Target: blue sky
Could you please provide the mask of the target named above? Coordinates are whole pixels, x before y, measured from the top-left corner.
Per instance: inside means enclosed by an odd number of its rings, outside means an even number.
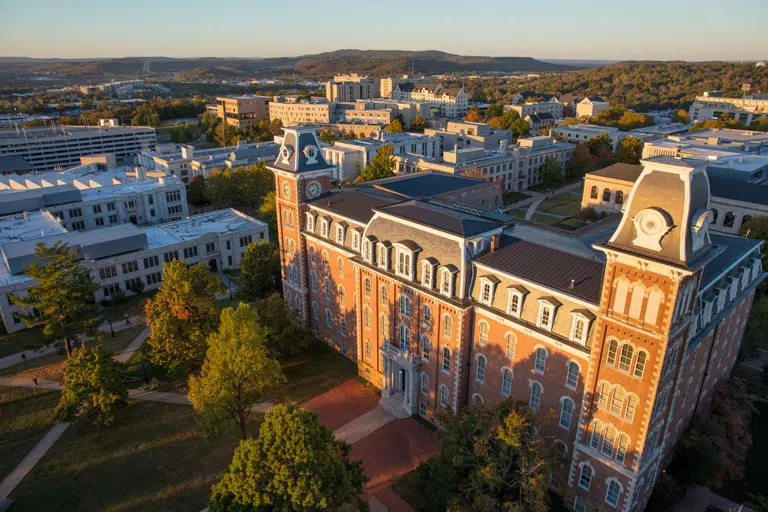
[[[0,55],[41,57],[210,56],[265,57],[308,54],[344,48],[368,49],[439,50],[466,55],[529,56],[540,58],[731,60],[768,59],[768,0],[742,0],[730,4],[721,0],[571,0],[407,1],[367,2],[300,0],[284,1],[128,0],[11,0],[1,8]]]

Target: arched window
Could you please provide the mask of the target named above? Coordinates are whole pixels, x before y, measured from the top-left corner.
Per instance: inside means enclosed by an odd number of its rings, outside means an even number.
[[[627,297],[629,286],[629,282],[624,279],[620,279],[617,283],[614,295],[613,309],[613,313],[624,314],[626,306]]]
[[[369,278],[365,278],[364,281],[364,294],[366,298],[370,298],[371,294],[371,281]]]
[[[619,205],[623,204],[623,196],[624,196],[623,192],[619,190],[619,191],[616,192],[614,202]]]
[[[343,305],[345,298],[345,290],[343,286],[344,285],[339,285],[338,288],[338,302]]]
[[[449,347],[442,347],[442,360],[441,367],[442,371],[447,373],[450,372],[450,363],[451,355]]]
[[[589,490],[591,483],[593,473],[592,468],[586,464],[582,466],[579,479],[579,486],[585,490]]]
[[[512,333],[507,333],[505,339],[505,358],[509,360],[513,360],[515,355],[516,344],[517,340],[515,335]]]
[[[476,377],[476,381],[480,383],[484,383],[485,376],[486,362],[486,358],[482,355],[477,356]]]
[[[712,215],[711,224],[715,224],[717,223],[718,215],[718,210],[713,208],[711,211]]]
[[[608,352],[606,359],[606,365],[611,367],[615,366],[618,349],[618,341],[614,339],[609,342]]]
[[[379,318],[380,332],[380,336],[382,341],[387,341],[389,333],[386,314],[381,313]]]
[[[636,359],[633,373],[634,377],[638,378],[642,378],[647,359],[647,354],[645,351],[639,350]]]
[[[301,298],[297,295],[295,298],[295,305],[297,314],[301,315],[302,311],[302,305]]]
[[[338,270],[339,277],[344,277],[344,270],[345,270],[343,257],[342,259],[340,256],[337,260]]]
[[[559,421],[559,425],[566,429],[570,429],[574,408],[574,403],[570,398],[564,397],[561,401],[561,408]]]
[[[448,388],[444,383],[440,388],[440,403],[441,407],[446,407],[448,406],[449,398],[449,392]]]
[[[610,406],[610,412],[621,416],[625,398],[627,393],[621,385],[617,385],[613,388]]]
[[[656,324],[661,303],[662,303],[663,295],[661,291],[655,288],[650,291],[648,296],[645,314],[644,318],[644,322],[652,325]]]
[[[371,328],[371,310],[369,306],[365,305],[363,308],[363,314],[364,326],[367,330]]]
[[[603,191],[602,201],[605,202],[610,202],[611,200],[611,190],[607,188],[606,187]]]
[[[318,304],[315,302],[312,303],[313,316],[314,320],[318,320],[319,318],[319,311]]]
[[[512,380],[513,374],[512,376],[512,371],[508,368],[502,368],[502,375],[501,394],[506,397],[509,397],[511,393]]]
[[[539,409],[541,403],[542,387],[538,382],[533,382],[531,385],[530,394],[529,405],[532,409],[537,410]]]
[[[340,320],[340,325],[341,335],[345,337],[347,336],[347,325],[345,317],[341,317]]]
[[[606,493],[605,502],[614,507],[618,505],[619,500],[621,492],[621,486],[615,480],[611,480],[608,486]]]
[[[425,303],[423,306],[422,311],[422,315],[423,321],[426,326],[430,326],[431,324],[432,318],[431,309],[429,305]]]
[[[593,186],[591,187],[590,198],[593,199],[598,199],[599,192],[597,186]]]
[[[542,374],[544,373],[546,364],[547,354],[546,349],[539,347],[535,353],[535,362],[534,369],[537,373]]]
[[[316,273],[313,269],[310,274],[311,276],[311,288],[313,292],[317,292],[317,275]]]
[[[618,440],[617,447],[617,451],[615,456],[615,460],[620,463],[624,463],[628,446],[629,440],[628,436],[624,434],[620,434]]]
[[[725,213],[723,223],[723,227],[733,227],[735,219],[735,213],[730,211]]]
[[[369,339],[368,341],[366,338],[365,345],[365,359],[369,361],[372,357],[372,344]]]
[[[453,320],[450,315],[446,314],[443,318],[443,336],[449,339],[452,335],[452,330]]]
[[[598,407],[603,409],[607,408],[608,404],[608,400],[610,392],[610,388],[609,384],[605,383],[601,383],[599,386],[598,403]]]
[[[626,402],[626,406],[624,414],[624,419],[629,422],[632,422],[634,418],[635,412],[637,408],[638,400],[637,396],[630,394],[627,398]]]
[[[427,374],[423,373],[422,373],[420,377],[420,392],[423,394],[428,395],[429,393],[429,378]]]
[[[475,407],[479,407],[483,405],[484,403],[482,396],[478,394],[474,394],[473,397],[473,406]]]
[[[625,372],[629,372],[632,360],[633,354],[633,347],[629,343],[625,343],[621,349],[619,360],[618,369]]]
[[[752,219],[752,216],[750,215],[745,215],[742,217],[741,226],[742,226],[748,222]]]
[[[421,337],[422,355],[422,360],[429,361],[431,349],[431,341],[427,335],[423,334]]]
[[[328,278],[324,279],[324,284],[325,296],[326,300],[330,300],[331,296],[331,291],[330,282]]]
[[[599,420],[595,420],[592,425],[592,434],[590,440],[590,447],[596,450],[598,449],[600,445],[602,428],[602,424]]]
[[[385,306],[389,305],[388,304],[388,290],[386,286],[382,285],[380,288],[380,292],[381,304]]]
[[[566,387],[573,389],[576,389],[578,383],[580,370],[578,364],[572,360],[567,363],[567,368]]]
[[[401,324],[399,330],[399,344],[400,350],[404,351],[408,349],[409,343],[410,334],[410,330],[405,324]]]
[[[411,312],[411,302],[409,297],[405,295],[401,295],[399,303],[400,309],[400,315],[403,317],[409,317]]]
[[[315,250],[313,246],[310,246],[309,249],[309,256],[310,262],[315,262]]]
[[[488,323],[482,320],[479,324],[478,344],[481,346],[486,346],[488,341],[489,331],[490,327]]]
[[[644,297],[644,289],[641,285],[635,284],[632,289],[630,300],[630,304],[629,309],[628,316],[635,319],[639,319],[642,308],[642,305]]]
[[[603,455],[612,458],[617,434],[617,430],[611,425],[609,425],[604,428],[601,450],[600,450]]]
[[[327,251],[323,250],[322,253],[322,257],[324,269],[325,273],[330,271],[329,260],[329,256]]]
[[[326,309],[326,324],[328,328],[331,328],[332,326],[332,315],[330,310],[328,309]]]

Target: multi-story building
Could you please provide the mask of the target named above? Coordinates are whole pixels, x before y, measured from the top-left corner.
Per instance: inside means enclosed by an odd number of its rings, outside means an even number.
[[[521,91],[516,93],[512,98],[511,105],[522,105],[529,101],[532,103],[536,101],[541,101],[548,102],[557,101],[558,97],[554,94],[529,91]]]
[[[326,83],[326,96],[329,102],[353,102],[359,100],[365,100],[379,97],[379,80],[353,73],[349,75],[338,75]]]
[[[27,129],[22,132],[7,132],[0,135],[0,155],[15,155],[21,157],[38,172],[71,167],[80,164],[80,156],[109,153],[114,154],[120,161],[130,161],[137,152],[155,149],[156,141],[156,133],[154,128],[146,127],[115,127],[111,126],[99,127],[58,126],[54,129],[49,128]]]
[[[399,117],[407,130],[410,127],[416,118],[420,116],[426,121],[432,118],[432,113],[429,102],[416,100],[404,101],[389,99],[377,99],[356,103],[365,105],[364,109],[393,109],[395,113],[395,117]]]
[[[297,321],[356,362],[361,376],[382,390],[381,405],[400,417],[418,414],[434,422],[437,413],[490,404],[509,398],[526,401],[531,408],[552,419],[540,436],[562,448],[569,461],[551,474],[550,483],[574,510],[642,510],[688,419],[709,401],[716,385],[726,379],[734,366],[756,286],[763,280],[759,240],[708,234],[710,197],[705,169],[663,156],[644,161],[644,171],[631,190],[620,222],[590,233],[588,240],[526,225],[504,224],[476,209],[461,207],[429,196],[449,188],[458,199],[464,195],[454,176],[431,175],[429,187],[419,185],[420,174],[403,176],[392,184],[367,183],[359,187],[331,189],[331,166],[324,160],[311,130],[286,130],[280,157],[270,168],[275,174],[284,295]]]
[[[219,96],[216,98],[217,106],[217,117],[221,120],[226,120],[226,123],[237,128],[242,128],[257,124],[260,121],[269,119],[269,104],[273,99],[270,97],[251,95],[240,95],[238,96]]]
[[[440,140],[440,152],[453,149],[470,147],[473,148],[494,149],[499,148],[503,140],[507,143],[511,143],[513,138],[512,131],[492,128],[488,124],[463,121],[447,121],[444,128],[426,128],[424,131],[425,135],[437,136]]]
[[[692,122],[697,122],[712,119],[718,119],[725,115],[731,119],[737,120],[748,126],[755,120],[768,116],[768,95],[746,95],[741,98],[732,98],[724,97],[722,91],[712,91],[696,97],[689,109],[689,115]]]
[[[438,115],[444,117],[461,117],[465,115],[468,109],[468,96],[463,88],[445,88],[439,83],[423,83],[403,82],[395,85],[392,94],[392,98],[398,100],[415,100],[428,101],[431,107],[434,108]]]
[[[553,127],[552,134],[568,142],[575,143],[585,143],[593,138],[598,137],[604,134],[610,139],[615,149],[621,140],[626,136],[630,135],[629,132],[622,132],[617,128],[597,125],[585,124],[573,124]]]
[[[335,103],[335,113],[338,121],[342,123],[354,123],[384,126],[388,125],[398,117],[398,109],[396,105],[391,105],[373,102],[374,101],[359,101],[352,103]]]
[[[379,150],[388,145],[392,147],[394,156],[410,154],[419,155],[430,158],[437,158],[441,157],[440,148],[440,141],[438,137],[425,134],[407,132],[395,134],[384,131],[380,131],[377,138],[364,138],[349,140],[340,140],[335,142],[334,147],[350,149],[358,154],[360,165],[364,168],[368,166],[370,162]]]
[[[41,211],[0,217],[0,314],[9,333],[24,329],[27,325],[15,314],[23,311],[11,301],[9,295],[23,296],[35,282],[24,272],[27,265],[35,260],[34,252],[37,243],[52,244],[61,240],[82,256],[82,265],[89,269],[93,280],[100,288],[95,294],[95,300],[108,299],[119,293],[132,294],[139,290],[149,290],[159,287],[162,281],[163,264],[179,258],[189,264],[203,263],[213,272],[239,268],[242,255],[250,243],[268,239],[268,225],[232,209],[227,209],[194,216],[180,221],[141,228],[129,223],[86,232],[69,231],[50,213]]]
[[[515,110],[523,119],[532,114],[549,114],[555,119],[563,119],[563,105],[554,97],[547,101],[544,101],[506,105],[503,106],[503,111]]]
[[[548,132],[555,124],[555,118],[550,113],[533,113],[524,117],[524,119],[529,125],[531,130],[542,132]]]
[[[335,103],[316,99],[309,100],[280,96],[276,96],[273,101],[269,103],[269,112],[270,120],[281,119],[283,126],[294,126],[302,124],[310,124],[331,123],[335,117]]]
[[[600,112],[609,108],[610,106],[608,102],[599,97],[585,97],[576,104],[576,111],[575,113],[577,118],[581,118],[585,116],[594,117]]]
[[[389,77],[380,79],[380,94],[381,98],[392,98],[393,91],[396,85],[407,82],[420,83],[427,83],[431,81],[432,78],[411,76],[406,74],[399,77]]]

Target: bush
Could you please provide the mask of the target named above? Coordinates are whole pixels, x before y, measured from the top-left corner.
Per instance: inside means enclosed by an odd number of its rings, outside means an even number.
[[[685,488],[682,486],[673,478],[666,473],[662,473],[654,488],[650,498],[646,506],[646,512],[667,512],[671,510],[675,510],[677,503],[685,496]]]
[[[578,215],[581,220],[589,222],[594,222],[600,219],[601,217],[594,207],[585,207],[580,210]]]

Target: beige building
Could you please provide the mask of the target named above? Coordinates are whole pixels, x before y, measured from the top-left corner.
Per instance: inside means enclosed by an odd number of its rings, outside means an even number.
[[[390,108],[395,109],[395,116],[400,118],[405,128],[409,128],[417,117],[420,116],[426,121],[432,118],[432,111],[429,101],[409,100],[399,100],[380,98],[375,100],[360,101],[357,103],[363,103],[366,109],[385,109]]]
[[[379,81],[373,78],[353,74],[349,75],[336,75],[333,80],[326,82],[326,96],[329,102],[351,102],[362,99],[369,99],[379,97]]]
[[[547,101],[527,103],[504,105],[503,110],[505,111],[514,110],[524,119],[527,115],[548,113],[555,119],[563,119],[563,107],[565,106],[554,98]]]
[[[335,103],[330,102],[323,100],[301,100],[296,98],[280,96],[276,96],[269,104],[269,120],[281,119],[283,126],[293,126],[301,124],[307,124],[330,123],[334,120],[335,114]]]
[[[580,118],[585,116],[594,117],[600,112],[609,108],[609,103],[599,97],[586,97],[576,104],[576,113],[575,117]]]
[[[423,77],[413,77],[405,74],[400,77],[389,77],[380,79],[380,94],[381,98],[392,98],[393,91],[396,85],[407,82],[420,83],[427,83],[431,81],[431,78]]]
[[[511,144],[512,140],[512,135],[511,131],[491,128],[488,124],[463,121],[448,121],[444,129],[429,128],[425,129],[425,134],[439,137],[440,141],[441,152],[458,148],[472,147],[472,148],[495,149],[499,147],[503,141]]]
[[[692,122],[704,121],[710,119],[716,119],[724,115],[748,125],[757,119],[768,116],[768,95],[746,95],[742,98],[732,98],[724,97],[722,91],[712,91],[696,97],[688,111]]]
[[[622,138],[625,132],[620,132],[619,128],[587,124],[573,124],[554,127],[552,133],[568,142],[575,143],[585,143],[593,138],[598,137],[604,134],[608,136],[615,148]]]
[[[273,98],[263,96],[249,95],[242,95],[240,96],[220,96],[216,98],[217,104],[217,116],[220,120],[225,119],[228,124],[237,128],[242,128],[256,124],[260,121],[269,119],[269,104]]]
[[[445,88],[439,83],[421,83],[406,82],[395,85],[392,94],[392,99],[403,100],[420,100],[429,102],[430,106],[437,112],[437,115],[444,117],[461,117],[465,115],[468,109],[468,103],[469,97],[463,88]]]
[[[396,105],[378,104],[371,101],[359,101],[352,103],[337,103],[335,109],[337,116],[337,121],[345,123],[353,123],[377,125],[389,125],[398,115],[398,109]]]

